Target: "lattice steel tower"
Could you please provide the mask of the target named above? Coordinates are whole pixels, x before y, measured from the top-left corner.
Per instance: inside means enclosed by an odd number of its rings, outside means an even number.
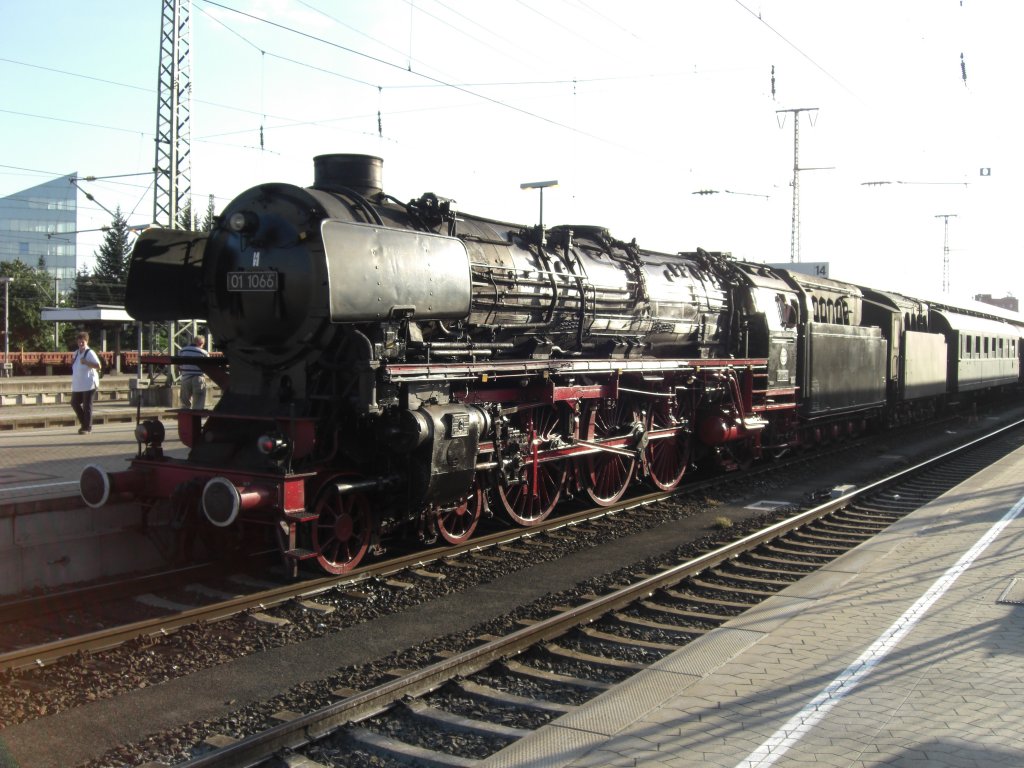
[[[949,241],[949,218],[957,218],[957,214],[939,214],[934,217],[944,219],[944,237],[943,260],[942,283],[942,293],[949,293],[950,288]]]
[[[817,108],[796,108],[798,109],[776,110],[776,114],[793,113],[794,137],[792,195],[791,242],[791,262],[800,263],[800,211],[799,174],[801,170],[819,170],[808,168],[799,168],[799,120],[801,112],[817,112]]]
[[[191,0],[163,0],[158,83],[154,176],[154,223],[173,228],[178,227],[179,212],[188,206],[190,195],[190,131],[191,91],[190,20]]]

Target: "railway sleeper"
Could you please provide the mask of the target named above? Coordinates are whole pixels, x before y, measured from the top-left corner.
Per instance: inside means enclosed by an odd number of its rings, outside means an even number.
[[[799,573],[805,575],[819,568],[823,563],[809,562],[798,559],[797,554],[790,557],[774,556],[758,552],[745,553],[745,557],[758,561],[779,566],[779,570],[789,573]],[[809,570],[790,571],[784,570],[787,568],[804,568]]]
[[[726,616],[719,614],[704,613],[690,610],[676,608],[645,600],[639,603],[644,608],[651,611],[662,613],[696,621],[712,622],[717,626],[732,618],[731,616]],[[720,589],[711,585],[703,585],[707,588],[714,589]]]
[[[731,584],[718,584],[698,579],[693,579],[691,583],[702,588],[715,591],[749,595],[755,597],[762,598],[766,598],[776,594],[782,587],[790,585],[779,583],[776,589],[758,589],[750,587],[742,587]],[[744,581],[731,576],[724,576],[720,574],[714,574],[723,580],[734,581]]]
[[[769,588],[774,588],[772,591],[790,586],[793,582],[792,580],[774,579],[751,576],[746,575],[740,572],[736,572],[737,569],[726,570],[718,568],[710,569],[710,575],[726,580],[733,581],[739,581],[744,584],[753,585],[755,589],[759,584]]]
[[[875,535],[883,527],[882,524],[870,524],[866,523],[848,524],[844,524],[831,520],[826,523],[820,521],[814,526],[814,530],[831,534],[840,537],[854,538],[858,539],[869,538]]]
[[[487,736],[492,736],[512,740],[518,740],[528,735],[531,731],[501,724],[477,720],[452,713],[428,704],[421,700],[412,700],[401,704],[413,715],[441,728],[452,731],[471,732]]]
[[[855,536],[866,535],[870,536],[885,528],[887,524],[878,521],[850,522],[846,522],[833,518],[826,523],[819,522],[819,527],[835,530],[841,533],[848,532],[849,535]],[[866,533],[865,529],[871,529]]]
[[[883,530],[898,519],[897,515],[885,516],[874,514],[843,514],[837,518],[851,525],[870,527],[874,527]]]
[[[900,499],[879,497],[873,503],[879,505],[875,508],[880,511],[892,513],[897,512],[907,513],[915,510],[921,506],[921,502],[915,501],[912,497],[909,501],[904,499],[901,494]],[[873,502],[868,502],[859,506],[863,508],[868,504],[869,506]],[[872,508],[871,505],[866,508]]]
[[[925,496],[932,499],[944,493],[948,490],[950,484],[940,481],[931,482],[923,481],[914,482],[910,481],[904,486],[909,493],[918,496]]]
[[[718,607],[749,609],[750,603],[730,601],[722,599],[712,598],[694,594],[681,592],[670,588],[663,588],[660,592],[676,600],[696,602],[707,606],[711,608]],[[735,614],[720,614],[725,618],[730,618]]]
[[[598,666],[602,666],[621,670],[640,671],[646,669],[649,665],[635,662],[631,662],[582,652],[564,647],[555,643],[547,643],[542,648],[545,653],[558,658],[574,661],[578,661]]]
[[[847,551],[835,547],[835,553],[821,551],[824,549],[821,545],[797,541],[788,537],[784,539],[779,539],[769,544],[763,545],[766,550],[803,557],[814,557],[821,558],[823,564],[827,564]]]
[[[843,532],[835,531],[830,530],[827,525],[823,525],[819,522],[801,529],[799,533],[810,538],[815,538],[829,543],[834,542],[857,544],[871,537],[872,534],[862,533],[856,535]]]
[[[346,729],[347,739],[376,753],[388,755],[397,762],[411,763],[426,768],[474,768],[480,765],[482,761],[447,754],[411,745],[393,738],[379,734],[364,727],[352,726]]]
[[[902,517],[902,515],[888,511],[884,512],[876,512],[867,510],[859,506],[850,506],[841,511],[838,515],[844,518],[850,518],[867,522],[876,522],[882,519],[888,519],[889,523],[894,522]]]
[[[851,506],[847,507],[845,511],[859,513],[872,516],[887,516],[897,520],[905,516],[906,512],[911,510],[897,510],[890,504],[880,504],[875,500],[862,500]]]
[[[543,670],[512,660],[506,660],[501,663],[508,674],[530,678],[551,684],[565,685],[584,690],[588,690],[598,693],[610,689],[613,684]]]
[[[625,637],[605,632],[588,627],[582,627],[577,630],[590,639],[643,649],[672,652],[678,649],[679,645],[667,643],[648,641],[633,638]]]
[[[572,705],[568,705],[550,701],[534,699],[505,692],[490,686],[484,685],[467,680],[461,680],[452,684],[466,695],[491,702],[500,705],[517,708],[534,710],[561,715],[572,711],[577,708]]]
[[[730,569],[734,569],[745,578],[751,578],[759,580],[758,575],[762,574],[767,576],[772,574],[789,577],[796,580],[806,575],[804,571],[787,569],[780,564],[760,564],[738,559],[730,561],[728,565]],[[765,578],[764,581],[787,581],[787,579],[778,579],[774,580]]]
[[[838,555],[844,554],[850,547],[836,541],[836,537],[817,536],[802,529],[799,531],[794,531],[788,534],[785,540],[786,545],[807,547],[819,552],[823,552],[829,550],[833,551]]]
[[[670,632],[678,634],[699,635],[707,633],[709,630],[702,628],[688,628],[627,615],[619,612],[615,612],[609,615],[616,621],[625,624],[648,629],[664,632]]]

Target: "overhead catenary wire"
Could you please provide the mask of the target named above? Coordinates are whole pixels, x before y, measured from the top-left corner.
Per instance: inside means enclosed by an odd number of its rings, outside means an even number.
[[[772,25],[765,21],[760,13],[753,10],[749,7],[741,0],[734,0],[737,4],[755,18],[775,35],[841,88],[855,98],[860,98],[826,69],[798,46],[777,30]]]
[[[378,57],[294,28],[225,5],[214,0],[200,0],[205,3],[290,33],[346,52],[389,68],[398,69],[466,94],[495,105],[541,121],[559,128],[614,146],[619,146],[616,142],[560,122],[545,116],[455,84],[446,82],[423,72],[405,70],[402,66]]]

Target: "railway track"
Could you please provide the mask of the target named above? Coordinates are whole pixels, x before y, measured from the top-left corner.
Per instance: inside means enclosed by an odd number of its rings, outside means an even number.
[[[208,564],[99,585],[68,590],[49,596],[27,598],[0,605],[0,625],[6,626],[5,645],[46,632],[65,636],[29,644],[0,653],[0,671],[15,671],[43,667],[73,655],[107,650],[134,639],[163,636],[191,624],[216,622],[245,612],[264,611],[292,601],[309,601],[330,590],[348,590],[368,581],[395,582],[412,574],[424,574],[431,565],[456,562],[460,557],[486,558],[518,546],[535,547],[551,532],[611,519],[625,511],[631,512],[665,500],[670,494],[648,492],[606,508],[592,508],[549,520],[529,529],[504,529],[476,537],[469,542],[417,551],[358,568],[345,575],[321,577],[292,582],[283,578],[275,585],[265,579],[255,581],[243,574],[225,574],[223,569]],[[126,602],[141,604],[154,616],[126,622],[121,617],[133,609],[124,607]],[[194,607],[175,606],[176,601],[159,593],[180,593],[191,590]],[[210,588],[201,582],[217,577],[234,583],[235,594],[225,594],[224,587]],[[710,483],[694,487],[694,492],[714,485]],[[110,623],[90,632],[81,629]],[[59,619],[50,623],[47,630],[47,616]],[[28,623],[19,633],[14,626]],[[135,613],[145,612],[138,605]]]
[[[739,482],[752,481],[790,467],[856,450],[868,441],[861,439],[816,451],[813,457],[800,455],[761,465],[740,475],[731,474],[693,481],[672,492],[639,493],[607,507],[581,509],[552,518],[530,528],[501,528],[477,535],[465,544],[434,547],[391,556],[340,576],[315,577],[295,582],[282,575],[274,552],[256,555],[248,566],[233,574],[220,564],[205,563],[91,585],[72,588],[0,603],[0,672],[14,672],[45,667],[72,656],[112,649],[131,640],[162,637],[191,625],[216,622],[247,612],[258,614],[289,602],[297,602],[317,611],[316,597],[331,590],[353,589],[363,582],[397,579],[435,563],[455,563],[460,557],[487,558],[489,550],[498,553],[515,551],[515,546],[540,547],[544,538],[563,528],[570,530],[588,526],[622,527],[625,513],[640,517],[645,509],[671,498],[696,498]]]
[[[233,574],[218,564],[206,563],[35,596],[0,603],[0,672],[15,672],[48,666],[68,657],[112,649],[128,641],[165,636],[193,624],[217,622],[247,612],[261,613],[290,602],[304,603],[316,611],[316,597],[332,590],[354,589],[365,582],[409,579],[409,574],[424,573],[431,565],[456,563],[460,558],[481,559],[516,551],[516,547],[534,548],[545,545],[544,538],[588,526],[621,527],[627,512],[634,519],[629,522],[644,528],[643,511],[668,499],[696,498],[736,482],[751,480],[789,466],[807,462],[809,457],[796,457],[772,464],[765,464],[740,475],[721,475],[694,481],[673,492],[642,492],[606,507],[590,507],[551,518],[529,528],[498,528],[488,533],[480,533],[460,546],[451,544],[394,555],[339,576],[320,576],[295,582],[284,576],[273,553],[260,553],[246,571]],[[835,455],[856,448],[860,441],[834,446],[827,455]],[[270,577],[276,571],[282,575],[276,579]]]
[[[943,493],[1021,444],[1020,421],[960,448],[897,473],[850,494],[799,513],[748,536],[680,564],[622,578],[629,584],[581,600],[497,637],[480,636],[476,646],[409,670],[395,670],[390,680],[305,714],[279,713],[276,724],[238,741],[225,733],[206,742],[206,751],[183,764],[189,768],[255,766],[278,755],[299,753],[315,765],[376,766],[407,765],[474,766],[539,727],[642,670],[875,535],[897,519]]]

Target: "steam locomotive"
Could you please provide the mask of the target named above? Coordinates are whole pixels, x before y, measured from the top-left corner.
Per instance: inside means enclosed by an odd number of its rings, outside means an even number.
[[[598,505],[613,505],[635,481],[670,491],[695,466],[743,467],[759,458],[921,418],[944,406],[1019,385],[1022,325],[996,316],[734,259],[722,252],[656,253],[593,226],[528,227],[460,213],[454,201],[429,193],[405,203],[382,192],[382,160],[360,154],[315,157],[312,188],[266,183],[242,193],[226,207],[212,233],[150,229],[134,245],[126,296],[127,311],[139,321],[204,319],[223,355],[202,362],[224,393],[213,411],[178,410],[173,416],[189,457],[179,461],[163,455],[164,423],[156,418],[137,424],[138,454],[126,471],[109,473],[91,465],[82,472],[80,492],[91,507],[128,495],[147,505],[169,504],[181,522],[225,531],[270,529],[291,566],[310,559],[330,573],[345,573],[395,535],[458,543],[471,537],[481,517],[499,510],[523,527],[542,522],[565,497],[587,497]]]

